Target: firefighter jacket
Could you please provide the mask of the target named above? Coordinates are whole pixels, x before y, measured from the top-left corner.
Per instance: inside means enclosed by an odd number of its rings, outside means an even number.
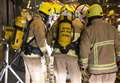
[[[85,68],[87,67],[90,73],[94,74],[98,74],[109,73],[116,72],[117,70],[116,60],[116,56],[120,56],[120,41],[119,43],[120,38],[118,38],[118,33],[116,29],[111,25],[106,23],[101,19],[96,19],[92,20],[90,27],[89,25],[85,30],[84,29],[82,36],[81,34],[80,45],[80,53],[81,61],[84,69]]]
[[[58,24],[60,22],[56,21],[50,30],[47,35],[47,41],[50,46],[53,47],[55,43],[56,38],[54,38],[57,34],[56,28],[57,30]],[[80,20],[77,18],[73,20],[72,23],[73,26],[75,30],[75,34],[74,39],[72,42],[78,41],[77,40],[80,36],[80,34],[84,27],[84,23],[83,25]],[[75,51],[74,50],[70,50],[67,54],[67,55],[76,56]],[[60,53],[59,49],[56,49],[56,48],[52,51],[55,53]]]
[[[29,44],[34,47],[40,47],[38,48],[42,51],[41,52],[45,53],[46,51],[46,43],[45,42],[46,38],[45,33],[46,35],[45,28],[46,27],[43,21],[41,16],[35,16],[34,15],[33,20],[30,25],[29,35],[28,36],[28,40],[26,41],[30,41],[34,36],[36,38]]]

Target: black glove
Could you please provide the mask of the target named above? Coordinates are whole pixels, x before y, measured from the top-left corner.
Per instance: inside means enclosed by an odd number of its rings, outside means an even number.
[[[32,49],[29,45],[25,45],[23,50],[25,55],[31,55]]]
[[[27,55],[31,55],[31,52],[28,50],[24,50],[24,54]]]
[[[80,71],[81,69],[82,79],[83,83],[88,83],[90,76],[89,71],[88,73],[88,69],[81,68]]]

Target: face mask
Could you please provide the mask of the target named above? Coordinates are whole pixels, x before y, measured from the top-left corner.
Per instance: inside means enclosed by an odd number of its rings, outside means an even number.
[[[120,33],[120,26],[119,24],[117,28],[118,30]]]

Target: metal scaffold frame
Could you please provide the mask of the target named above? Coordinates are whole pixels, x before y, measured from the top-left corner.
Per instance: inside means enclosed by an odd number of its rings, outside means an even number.
[[[9,62],[9,44],[7,43],[5,43],[5,59],[4,57],[5,61],[4,59],[5,63],[5,67],[1,70],[0,75],[0,81],[2,81],[3,80],[3,76],[4,78],[4,83],[9,83],[8,80],[8,74],[9,70],[10,70],[12,74],[16,77],[18,81],[15,83],[24,83],[22,80],[13,69],[11,66],[11,64]]]

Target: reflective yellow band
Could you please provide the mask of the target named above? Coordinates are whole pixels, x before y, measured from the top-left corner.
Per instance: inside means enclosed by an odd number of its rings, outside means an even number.
[[[92,67],[94,68],[91,67],[90,69],[93,70],[108,70],[112,69],[117,68],[117,65],[115,65],[111,67],[106,67],[96,68]]]
[[[120,57],[120,53],[119,55],[116,55]]]
[[[93,49],[94,51],[94,64],[98,64],[98,56],[97,47],[95,45]]]
[[[88,58],[84,58],[86,59],[81,59],[82,63],[85,64],[83,63],[88,63]]]
[[[75,50],[69,50],[67,54],[67,55],[75,57],[77,57],[76,52],[75,54]]]
[[[40,47],[40,49],[43,53],[47,52],[47,50],[45,46],[44,47]]]
[[[94,50],[94,64],[98,64],[98,49],[97,48],[102,46],[109,45],[113,45],[114,44],[114,40],[110,40],[106,41],[95,43],[93,50]]]
[[[114,62],[110,64],[101,64],[97,65],[97,64],[91,66],[96,67],[103,67],[116,65],[116,63]]]
[[[94,45],[95,44],[91,44],[91,49]]]
[[[120,52],[117,52],[117,56],[120,56]]]
[[[114,44],[114,40],[110,40],[106,41],[95,43],[96,46],[101,46],[110,44]]]

